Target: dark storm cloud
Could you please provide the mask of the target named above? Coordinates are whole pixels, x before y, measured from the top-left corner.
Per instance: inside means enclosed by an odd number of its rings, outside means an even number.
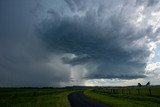
[[[35,22],[35,17],[33,17],[33,12],[30,11],[36,8],[37,10],[37,2],[35,1],[30,0],[26,1],[16,0],[15,1],[9,0],[4,0],[0,1],[0,30],[0,83],[0,87],[7,86],[35,86],[33,87],[40,86],[60,86],[62,82],[66,82],[70,81],[70,77],[69,68],[66,67],[61,64],[60,58],[56,57],[57,55],[46,50],[42,43],[40,43],[38,38],[36,38],[34,30]]]
[[[78,0],[65,0],[71,11],[70,15],[66,15],[58,14],[55,11],[54,14],[50,13],[52,17],[42,22],[42,27],[39,31],[40,37],[46,44],[51,52],[56,52],[66,54],[73,54],[76,56],[72,58],[64,57],[63,56],[62,60],[64,64],[69,64],[74,66],[79,65],[84,65],[88,71],[84,78],[109,78],[132,79],[141,78],[145,77],[144,73],[148,58],[151,53],[148,46],[149,41],[143,41],[146,35],[148,35],[147,39],[151,39],[156,34],[151,33],[153,29],[149,26],[141,28],[136,28],[131,22],[130,24],[131,18],[130,20],[131,13],[135,11],[131,9],[134,8],[131,4],[118,1],[114,4],[110,1],[104,1],[100,2],[94,1],[93,2],[89,1],[82,1],[77,4]],[[114,5],[109,8],[104,6],[104,3]],[[120,5],[126,6],[114,11],[114,9]],[[154,3],[147,1],[148,5],[153,5]],[[145,42],[140,46],[136,45],[141,42]],[[124,9],[128,9],[131,11],[124,11]],[[152,37],[149,36],[152,35]]]
[[[20,0],[1,0],[0,3],[0,86],[61,86],[70,84],[75,75],[76,81],[83,80],[82,78],[89,79],[95,79],[106,78],[110,79],[114,78],[127,79],[145,78],[145,68],[148,60],[151,54],[149,44],[158,40],[159,28],[152,32],[155,26],[151,25],[147,25],[147,18],[152,18],[151,13],[159,10],[156,8],[158,3],[156,0],[131,0],[130,2],[119,0],[75,0],[28,0],[24,1]],[[147,17],[143,18],[142,26],[139,26],[137,20],[142,18],[136,15],[143,14]],[[144,9],[140,7],[143,6],[146,10],[143,12],[138,12]]]

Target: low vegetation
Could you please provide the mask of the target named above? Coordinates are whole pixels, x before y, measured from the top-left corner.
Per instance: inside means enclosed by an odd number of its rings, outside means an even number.
[[[68,102],[67,95],[72,92],[79,90],[83,90],[86,96],[99,101],[105,103],[114,107],[160,107],[160,87],[150,87],[152,88],[146,87],[121,87],[117,88],[88,88],[84,89],[80,88],[79,89],[75,88],[50,88],[45,89],[41,88],[34,88],[36,89],[30,88],[26,89],[26,88],[0,88],[0,107],[70,107],[69,100]]]
[[[102,102],[110,105],[114,107],[160,107],[160,87],[150,87],[152,88],[146,87],[125,87],[121,88],[99,88],[86,91],[85,90],[85,95],[91,98]]]
[[[4,88],[0,89],[0,107],[70,107],[67,97],[67,95],[73,90],[69,89],[24,89],[12,89],[14,88],[8,89],[2,89]]]

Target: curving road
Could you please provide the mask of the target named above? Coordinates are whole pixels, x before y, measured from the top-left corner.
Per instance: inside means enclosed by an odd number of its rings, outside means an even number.
[[[91,99],[85,96],[82,91],[78,91],[80,92],[74,92],[68,95],[68,98],[70,102],[71,106],[72,107],[110,107],[112,106],[106,105],[97,101]]]

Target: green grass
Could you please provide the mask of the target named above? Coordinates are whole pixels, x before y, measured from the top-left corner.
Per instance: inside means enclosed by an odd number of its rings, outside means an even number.
[[[36,89],[28,88],[30,89],[22,88],[7,88],[9,89],[0,88],[0,107],[70,107],[69,100],[68,102],[67,96],[69,93],[78,90],[83,90],[87,96],[91,98],[105,103],[113,106],[114,107],[160,107],[160,87],[152,87],[151,89],[152,93],[150,96],[148,89],[143,87],[141,88],[140,89],[140,93],[138,94],[137,88],[133,87],[129,87],[125,88],[103,88],[85,89],[79,89],[69,88],[71,89],[63,88],[43,89]],[[123,95],[122,93],[123,91]]]
[[[143,87],[143,88],[140,89],[140,93],[138,94],[137,88],[129,87],[131,88],[114,88],[114,92],[113,94],[113,89],[110,88],[96,89],[85,91],[85,95],[91,98],[99,101],[113,106],[114,107],[160,107],[160,88],[156,87],[152,87],[151,89],[152,93],[150,97],[148,90],[148,89]],[[130,89],[130,94],[129,92]],[[123,91],[123,95],[122,93]]]
[[[70,105],[68,101],[67,96],[72,90],[70,89],[0,89],[0,107],[70,107]]]

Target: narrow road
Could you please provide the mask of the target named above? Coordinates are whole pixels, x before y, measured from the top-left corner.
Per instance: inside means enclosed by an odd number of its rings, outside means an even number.
[[[68,98],[70,102],[71,106],[72,107],[110,107],[112,106],[106,105],[97,101],[91,99],[85,96],[82,91],[78,91],[80,92],[74,92],[68,95]]]

